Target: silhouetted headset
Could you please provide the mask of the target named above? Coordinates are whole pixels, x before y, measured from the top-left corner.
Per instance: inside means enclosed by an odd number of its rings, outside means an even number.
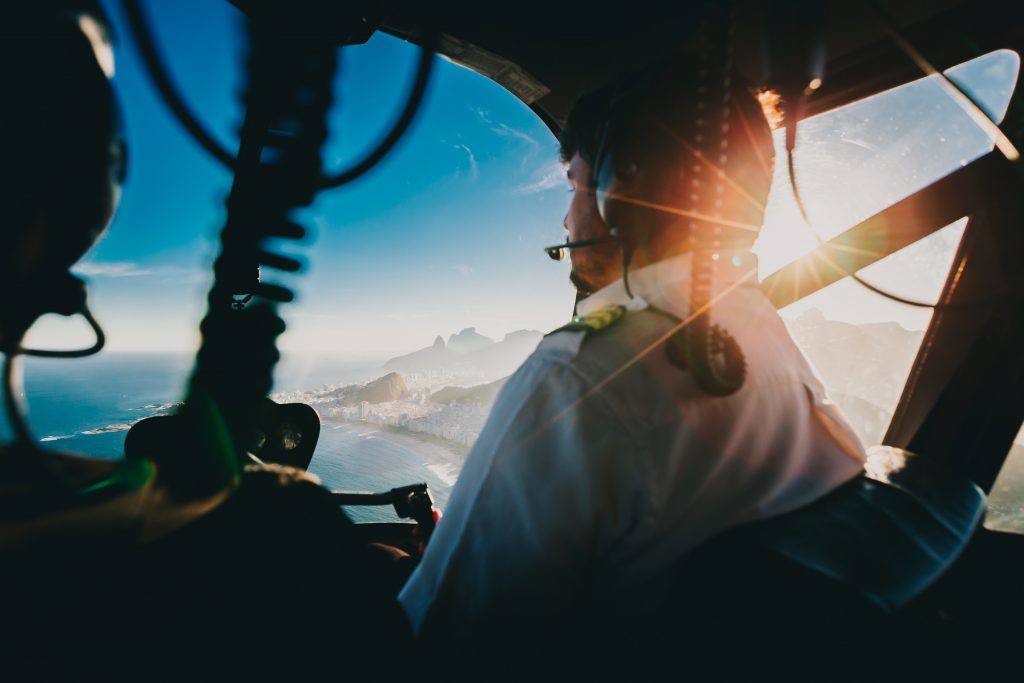
[[[591,168],[589,187],[595,190],[599,215],[609,226],[608,237],[571,241],[543,248],[552,260],[563,260],[567,250],[589,247],[613,243],[621,245],[623,252],[624,272],[632,255],[633,243],[623,232],[619,214],[613,207],[617,202],[608,200],[609,192],[621,191],[623,185],[633,183],[639,164],[624,149],[613,150],[609,140],[610,132],[624,122],[623,110],[631,104],[631,99],[639,94],[642,84],[634,82],[627,86],[624,81],[620,81],[613,90],[607,110],[602,119],[601,129],[598,136],[598,145]],[[630,161],[623,163],[618,160],[628,156]],[[609,218],[614,218],[615,222],[609,222]]]
[[[565,250],[609,243],[617,243],[622,250],[623,283],[628,295],[632,296],[628,280],[629,267],[634,251],[659,231],[668,229],[679,217],[664,210],[661,190],[681,181],[679,171],[688,165],[680,163],[679,150],[653,130],[640,119],[656,110],[657,87],[673,87],[674,66],[665,71],[655,70],[639,78],[621,79],[612,92],[598,138],[598,145],[592,165],[590,182],[595,191],[598,213],[609,227],[609,237],[571,242],[544,248],[549,257],[558,260],[564,257]],[[668,358],[676,365],[691,371],[696,382],[706,393],[718,396],[730,395],[741,387],[745,378],[745,359],[734,338],[718,326],[711,323],[706,312],[681,326],[667,343]],[[698,249],[693,256],[694,268],[691,279],[691,305],[695,308],[709,300],[711,280],[698,273],[704,257]],[[709,91],[711,63],[688,61],[683,66],[697,71],[682,87],[692,86],[703,93]],[[691,113],[692,125],[699,129],[702,123],[700,115]],[[698,228],[691,222],[688,233],[693,236]],[[719,93],[730,88],[727,84],[710,92]]]

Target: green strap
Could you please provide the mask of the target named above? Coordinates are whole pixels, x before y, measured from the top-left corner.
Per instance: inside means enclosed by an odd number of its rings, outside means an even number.
[[[155,474],[155,468],[152,462],[146,459],[127,459],[119,462],[109,476],[78,489],[73,494],[78,497],[84,497],[113,488],[117,488],[126,491],[137,491],[145,487],[153,478]]]

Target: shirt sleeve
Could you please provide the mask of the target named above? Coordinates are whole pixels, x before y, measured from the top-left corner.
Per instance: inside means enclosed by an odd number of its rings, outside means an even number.
[[[636,503],[643,500],[630,435],[598,390],[569,363],[533,357],[519,370],[503,389],[461,473],[444,514],[418,568],[398,597],[417,634],[436,629],[448,632],[487,627],[497,621],[514,624],[517,618],[536,620],[562,613],[587,593],[588,568],[607,545],[622,534],[637,512]]]

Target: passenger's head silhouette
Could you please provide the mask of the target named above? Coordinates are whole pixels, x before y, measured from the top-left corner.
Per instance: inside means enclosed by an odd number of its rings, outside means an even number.
[[[125,151],[111,79],[113,75],[113,56],[109,29],[102,10],[94,0],[41,0],[6,9],[0,37],[0,129],[5,147],[0,172],[0,351],[14,351],[27,328],[43,313],[73,314],[84,308],[84,288],[69,275],[69,268],[88,250],[106,228],[118,202],[125,166]]]

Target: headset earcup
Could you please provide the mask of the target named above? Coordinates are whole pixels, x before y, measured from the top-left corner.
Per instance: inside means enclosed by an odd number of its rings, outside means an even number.
[[[677,217],[664,209],[672,200],[665,193],[668,170],[656,162],[639,161],[644,158],[640,151],[632,148],[608,153],[596,174],[596,194],[599,213],[608,226],[616,232],[623,244],[633,248],[645,245],[653,235],[669,226]]]

